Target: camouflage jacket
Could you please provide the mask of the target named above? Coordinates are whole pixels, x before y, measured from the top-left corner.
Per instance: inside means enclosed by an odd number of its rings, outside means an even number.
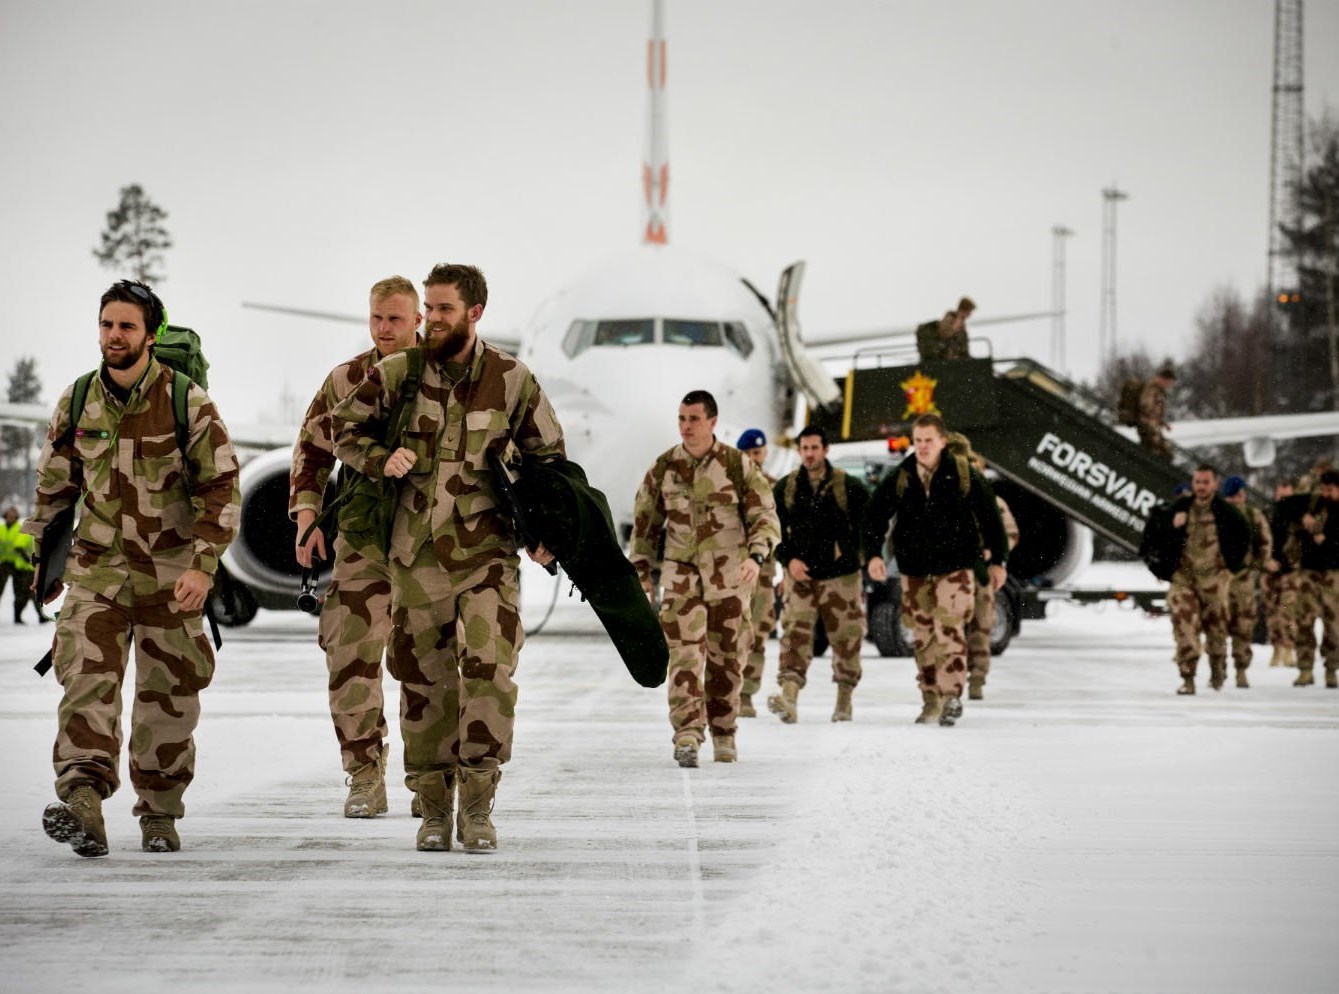
[[[695,571],[701,575],[705,600],[745,595],[737,573],[750,554],[768,558],[781,538],[774,497],[761,470],[732,448],[717,440],[701,459],[695,459],[680,444],[662,454],[643,479],[635,501],[631,560],[645,589],[651,587],[653,573],[659,568],[663,587],[670,587],[679,571]],[[731,478],[729,459],[740,457],[745,492],[740,494]]]
[[[1266,562],[1273,558],[1273,544],[1272,529],[1269,521],[1260,509],[1248,506],[1244,511],[1252,530],[1252,541],[1244,566],[1263,569]]]
[[[56,407],[39,462],[35,512],[23,529],[37,539],[39,555],[44,530],[60,511],[79,501],[79,517],[65,578],[111,598],[129,582],[136,597],[170,590],[179,576],[190,568],[213,574],[226,547],[234,539],[240,523],[240,494],[237,458],[225,427],[211,399],[195,384],[188,393],[189,441],[185,460],[178,446],[172,400],[172,372],[152,359],[124,405],[111,393],[102,374],[93,377],[73,440],[57,446],[69,429],[73,384],[66,389]]]
[[[1186,523],[1181,531],[1183,544],[1176,576],[1183,578],[1226,570],[1234,573],[1239,570],[1249,554],[1251,539],[1249,523],[1236,507],[1219,497],[1214,497],[1206,502],[1184,499],[1176,505],[1177,510],[1186,512]],[[1227,523],[1231,523],[1231,532],[1224,530]]]
[[[1139,423],[1155,429],[1161,429],[1167,425],[1166,417],[1167,395],[1162,386],[1154,380],[1150,380],[1144,387],[1140,395],[1139,408]]]
[[[328,375],[308,407],[294,447],[290,480],[289,515],[295,521],[300,510],[310,510],[318,514],[322,509],[326,484],[336,462],[330,412],[365,379],[369,370],[379,360],[379,354],[374,347],[335,367]]]
[[[513,443],[521,452],[538,456],[565,455],[563,436],[556,414],[532,373],[520,360],[476,338],[473,352],[460,368],[431,359],[425,360],[422,383],[410,409],[399,445],[414,452],[417,462],[401,483],[389,558],[409,567],[425,543],[432,542],[443,568],[471,568],[492,558],[514,555],[518,549],[511,520],[503,506],[485,457],[488,450],[501,454]],[[332,412],[336,458],[368,476],[380,476],[390,453],[380,440],[408,369],[405,352],[383,359]]]
[[[957,360],[970,358],[969,340],[965,328],[951,333],[946,337],[941,330],[948,317],[935,321],[926,322],[917,327],[916,336],[920,361]]]

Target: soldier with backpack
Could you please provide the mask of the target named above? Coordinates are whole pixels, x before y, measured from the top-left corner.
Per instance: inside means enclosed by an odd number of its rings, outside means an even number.
[[[334,539],[331,581],[321,608],[318,642],[327,656],[329,704],[349,789],[344,805],[344,817],[369,818],[388,811],[385,779],[387,726],[384,714],[381,662],[391,627],[391,583],[386,551],[373,542],[359,542],[340,531]],[[290,485],[289,511],[298,528],[295,558],[306,569],[328,558],[324,531],[314,525],[322,509],[327,481],[335,464],[331,411],[365,379],[370,368],[385,357],[416,345],[421,319],[418,291],[408,279],[396,275],[373,284],[369,300],[369,329],[373,347],[336,367],[326,378],[308,408],[294,448]]]
[[[1327,469],[1319,474],[1317,490],[1285,498],[1276,505],[1273,522],[1275,547],[1282,545],[1294,529],[1301,540],[1296,616],[1296,664],[1299,672],[1293,686],[1313,686],[1317,646],[1315,628],[1317,620],[1323,625],[1320,651],[1325,671],[1325,687],[1339,690],[1339,470]]]
[[[52,661],[63,690],[54,753],[57,801],[46,808],[42,823],[48,835],[83,856],[103,856],[109,851],[101,803],[118,788],[122,697],[132,697],[129,771],[146,852],[176,851],[181,845],[175,822],[184,815],[183,795],[194,774],[193,732],[199,717],[198,693],[212,680],[215,659],[204,625],[204,609],[220,559],[241,521],[238,463],[225,426],[203,387],[159,360],[156,342],[169,328],[162,300],[146,285],[126,279],[102,294],[99,316],[100,368],[80,381],[85,389],[76,403],[77,384],[66,389],[54,412],[39,464],[35,511],[23,528],[36,539],[38,560],[51,551],[44,539],[47,527],[78,504],[79,520],[63,581],[69,585],[56,627]],[[131,640],[136,644],[135,681],[123,694]],[[65,585],[58,581],[45,599],[52,600]]]
[[[681,443],[661,454],[644,477],[635,500],[631,559],[646,594],[654,603],[658,586],[660,620],[670,652],[667,684],[674,759],[683,768],[697,767],[699,748],[710,731],[715,762],[737,761],[735,737],[742,681],[740,653],[746,648],[747,607],[761,568],[778,541],[779,529],[772,493],[760,469],[735,448],[714,438],[718,412],[715,398],[705,390],[693,390],[682,399],[678,414]]]
[[[832,673],[838,691],[831,721],[852,721],[852,697],[862,675],[860,653],[865,631],[862,580],[863,555],[861,542],[868,495],[862,482],[828,462],[829,443],[824,429],[811,425],[799,431],[798,449],[802,465],[776,483],[773,489],[781,530],[781,542],[775,555],[787,574],[783,600],[781,650],[778,677],[779,693],[768,698],[768,708],[787,724],[797,722],[799,693],[807,681],[807,671],[813,657],[815,624],[821,617],[832,649]]]
[[[1140,392],[1135,426],[1138,433],[1140,444],[1154,453],[1170,461],[1173,455],[1171,447],[1164,434],[1172,429],[1167,421],[1167,395],[1176,382],[1176,372],[1170,361],[1163,364]]]

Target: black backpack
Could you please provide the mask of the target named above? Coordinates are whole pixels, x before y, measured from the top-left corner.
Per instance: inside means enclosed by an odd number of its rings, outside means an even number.
[[[1140,419],[1140,410],[1142,393],[1145,385],[1143,381],[1137,378],[1127,378],[1122,385],[1117,406],[1117,419],[1121,425],[1134,426],[1138,424]]]

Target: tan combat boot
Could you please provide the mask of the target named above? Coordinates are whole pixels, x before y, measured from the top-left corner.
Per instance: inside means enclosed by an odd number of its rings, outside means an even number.
[[[1192,695],[1196,694],[1196,688],[1193,676],[1184,676],[1182,682],[1181,686],[1177,688],[1176,693],[1179,695]]]
[[[1299,676],[1293,681],[1293,686],[1298,687],[1310,686],[1314,684],[1314,677],[1312,669],[1304,669],[1299,671]]]
[[[734,735],[713,735],[712,739],[713,749],[713,758],[714,762],[731,763],[737,762],[737,750]]]
[[[1297,655],[1295,647],[1289,647],[1283,664],[1288,667],[1297,668]]]
[[[836,703],[831,718],[832,722],[843,722],[852,720],[853,712],[852,697],[854,688],[847,684],[838,684]]]
[[[962,717],[964,708],[960,697],[946,697],[943,701],[942,709],[939,719],[939,725],[945,727],[953,727],[958,719]]]
[[[1271,668],[1276,667],[1281,667],[1286,665],[1286,661],[1287,650],[1280,646],[1274,646],[1269,665]]]
[[[1223,659],[1211,659],[1209,660],[1210,666],[1210,679],[1209,684],[1211,688],[1216,691],[1221,689],[1224,683],[1226,675],[1226,661]]]
[[[1236,688],[1248,689],[1250,685],[1248,681],[1246,668],[1239,668],[1235,670]]]
[[[796,722],[798,717],[798,703],[799,683],[792,680],[781,681],[779,694],[768,696],[768,707],[771,712],[778,715],[781,721],[788,724]]]
[[[156,814],[140,816],[140,822],[142,837],[142,851],[147,852],[178,852],[181,847],[180,838],[175,828],[175,820],[172,816]]]
[[[449,851],[451,847],[452,816],[454,805],[454,779],[450,771],[433,771],[419,775],[416,795],[422,814],[422,820],[417,830],[416,846],[419,851]]]
[[[923,709],[913,723],[926,724],[938,722],[943,710],[943,699],[937,689],[926,688],[922,690],[923,702]]]
[[[354,771],[346,780],[349,790],[344,807],[344,817],[349,818],[371,818],[388,811],[385,777],[386,753],[384,747],[374,762],[368,763]]]
[[[741,692],[739,709],[738,713],[740,717],[756,717],[756,709],[753,703],[751,694]]]
[[[1325,687],[1329,689],[1339,689],[1339,675],[1333,670],[1327,669],[1325,679]]]
[[[44,830],[49,837],[58,842],[68,843],[76,854],[86,857],[106,856],[109,851],[104,821],[101,808],[102,800],[100,795],[90,784],[82,783],[73,789],[65,800],[54,802],[46,807],[42,818]]]
[[[497,784],[502,772],[498,769],[475,769],[461,767],[458,772],[460,776],[459,795],[459,809],[457,817],[457,838],[467,853],[489,853],[497,850],[497,836],[491,817]]]
[[[982,700],[984,696],[983,691],[985,680],[984,676],[974,673],[969,675],[968,690],[968,695],[970,700]]]
[[[675,738],[673,754],[675,760],[681,768],[698,768],[698,753],[699,745],[696,739],[689,734]]]

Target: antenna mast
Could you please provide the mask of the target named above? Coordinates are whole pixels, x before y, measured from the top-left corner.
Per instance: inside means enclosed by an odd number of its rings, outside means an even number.
[[[1301,357],[1301,351],[1284,349],[1283,336],[1289,328],[1283,312],[1291,312],[1300,288],[1297,261],[1282,233],[1284,226],[1296,230],[1300,225],[1300,192],[1303,161],[1303,19],[1302,0],[1276,0],[1271,130],[1270,191],[1268,247],[1268,279],[1270,339],[1274,350],[1275,392],[1279,400],[1287,396],[1290,384],[1297,384],[1301,369],[1288,368],[1290,356],[1294,368]]]

